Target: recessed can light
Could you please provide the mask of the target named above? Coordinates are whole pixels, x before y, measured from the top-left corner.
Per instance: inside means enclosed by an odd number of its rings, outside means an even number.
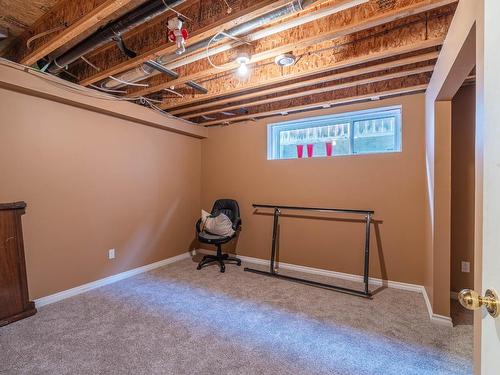
[[[284,54],[279,55],[275,58],[275,62],[278,66],[285,67],[290,66],[294,64],[295,64],[296,60],[297,60],[295,56],[291,53],[286,53]]]

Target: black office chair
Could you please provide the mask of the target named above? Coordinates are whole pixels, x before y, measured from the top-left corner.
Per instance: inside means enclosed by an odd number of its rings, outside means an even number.
[[[241,260],[235,257],[231,257],[227,254],[222,254],[221,245],[230,242],[237,234],[241,225],[241,221],[239,207],[237,201],[230,199],[220,199],[215,202],[211,212],[211,216],[216,216],[222,213],[229,217],[229,218],[233,224],[232,227],[235,232],[232,236],[221,236],[212,234],[205,231],[201,231],[201,219],[196,223],[197,237],[200,242],[215,245],[217,246],[217,251],[216,255],[205,255],[196,268],[199,270],[206,265],[213,262],[218,262],[220,268],[220,272],[225,272],[225,262],[235,262],[239,267],[241,264]]]

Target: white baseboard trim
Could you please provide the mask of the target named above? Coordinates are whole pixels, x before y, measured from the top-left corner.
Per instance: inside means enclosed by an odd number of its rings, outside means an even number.
[[[424,286],[420,285],[373,278],[369,278],[370,285],[381,286],[385,286],[391,288],[420,293],[423,295],[428,312],[430,320],[438,324],[453,327],[451,318],[433,313],[431,304]],[[281,262],[279,262],[279,268],[289,270],[310,274],[331,277],[354,282],[363,282],[363,276],[350,274],[304,266]],[[246,262],[265,266],[269,266],[270,261],[258,258],[239,255],[237,256],[244,262]],[[196,252],[206,254],[215,254],[216,251],[204,249],[197,249]]]
[[[98,288],[133,276],[142,273],[188,258],[196,253],[214,254],[215,251],[203,249],[199,249],[194,251],[188,252],[150,264],[132,269],[124,272],[101,279],[44,297],[39,298],[34,301],[37,308]],[[424,286],[374,278],[370,278],[370,285],[385,286],[391,288],[421,293],[422,292],[429,315],[430,320],[438,324],[445,325],[451,327],[453,326],[451,318],[432,313],[432,307]],[[356,282],[362,282],[364,278],[360,275],[356,275],[292,264],[280,262],[279,267],[284,269],[317,275],[331,277]],[[245,262],[267,266],[269,266],[269,260],[245,256],[237,255],[241,260]]]
[[[62,300],[100,287],[106,285],[131,277],[138,274],[142,273],[167,265],[190,257],[192,255],[188,252],[143,266],[139,267],[104,278],[88,283],[63,291],[54,294],[39,298],[34,301],[37,308],[53,303],[57,302]]]
[[[331,277],[354,282],[363,282],[363,276],[316,268],[304,266],[281,262],[279,262],[279,268],[289,270],[322,276]],[[369,281],[371,285],[382,286],[409,291],[421,292],[423,287],[420,285],[406,283],[393,281],[383,280],[376,278],[370,278]],[[258,258],[238,255],[238,258],[245,262],[267,266],[269,266],[270,261]],[[215,251],[203,249],[198,249],[197,252],[208,254],[215,254]]]
[[[430,320],[438,324],[447,326],[449,327],[453,327],[453,323],[451,317],[448,317],[441,315],[433,313],[432,306],[426,290],[425,287],[422,287],[422,293],[425,301],[429,316]]]

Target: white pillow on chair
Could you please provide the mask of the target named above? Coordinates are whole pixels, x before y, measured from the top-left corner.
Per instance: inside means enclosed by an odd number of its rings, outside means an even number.
[[[202,231],[205,231],[215,235],[224,236],[230,236],[234,235],[235,231],[232,227],[232,223],[228,216],[222,213],[221,213],[215,217],[211,217],[209,213],[203,210],[201,215],[202,221]]]

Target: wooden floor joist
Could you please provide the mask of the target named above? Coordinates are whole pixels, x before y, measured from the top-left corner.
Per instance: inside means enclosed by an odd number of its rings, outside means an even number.
[[[254,18],[259,15],[263,14],[287,4],[290,0],[263,0],[258,2],[252,7],[244,11],[232,14],[207,27],[201,29],[193,33],[189,38],[188,45],[193,44],[212,36],[219,32],[223,31]],[[115,75],[134,68],[148,60],[157,58],[159,56],[167,54],[176,54],[177,46],[170,43],[167,45],[162,45],[136,57],[125,61],[110,68],[102,71],[96,74],[81,80],[79,83],[84,87],[107,78],[111,75]]]
[[[322,77],[303,81],[259,91],[224,99],[211,101],[200,105],[188,107],[168,112],[174,115],[180,115],[185,118],[191,118],[200,115],[208,114],[217,112],[217,110],[211,110],[203,112],[193,112],[206,108],[218,106],[238,101],[242,101],[264,96],[297,89],[351,77],[378,72],[403,66],[427,61],[437,59],[438,51],[401,59],[379,64]],[[188,112],[190,113],[184,116],[181,114]],[[247,103],[241,105],[247,106]],[[225,107],[229,109],[232,107]]]
[[[341,37],[349,34],[369,29],[390,22],[416,14],[424,12],[457,2],[454,0],[425,0],[410,5],[371,17],[355,24],[349,24],[332,31],[318,33],[307,38],[299,38],[295,41],[257,54],[251,57],[250,64],[252,64],[272,58],[276,57],[280,54],[299,49]],[[174,80],[165,82],[132,92],[128,96],[145,96],[171,86],[183,85],[188,81],[199,81],[206,77],[235,69],[239,65],[235,62],[231,62],[221,66],[221,67],[204,70],[187,75]]]
[[[352,81],[350,82],[307,90],[285,95],[248,102],[231,106],[227,106],[222,108],[204,111],[187,115],[181,117],[185,119],[189,119],[200,116],[238,109],[243,107],[247,108],[264,104],[306,96],[332,91],[372,83],[424,73],[433,71],[434,65],[427,66],[393,73],[381,75],[365,79]]]
[[[374,97],[380,98],[415,93],[425,91],[428,85],[426,84],[397,89],[384,91],[362,95],[343,98],[334,100],[299,106],[290,107],[286,110],[276,110],[241,116],[234,117],[230,119],[222,119],[205,122],[198,124],[201,126],[208,126],[221,125],[268,117],[283,115],[283,112],[290,114],[294,112],[318,110],[333,106],[335,106],[352,103],[359,101],[364,101],[369,100]]]
[[[362,64],[369,63],[387,58],[414,52],[442,45],[444,38],[437,38],[395,48],[391,48],[383,51],[368,54],[354,57],[354,58],[337,62],[323,69],[319,69],[281,76],[274,78],[263,83],[261,82],[246,86],[222,93],[204,95],[180,104],[168,104],[160,105],[161,108],[168,111],[173,114],[179,114],[188,111],[201,109],[211,105],[214,99],[223,96],[235,96],[241,93],[259,88],[278,84],[293,80],[304,79],[308,77],[332,71]],[[203,101],[203,105],[193,106],[194,103]],[[169,111],[177,107],[183,107],[175,111]],[[391,63],[387,63],[387,68],[392,67]],[[230,101],[236,100],[231,97]],[[426,55],[430,57],[435,55]],[[397,64],[395,60],[393,63]],[[204,102],[211,101],[208,103]]]
[[[37,48],[21,60],[21,63],[27,65],[31,65],[63,45],[69,43],[90,28],[94,27],[98,23],[133,0],[108,0],[87,14],[82,17],[76,22],[53,37],[47,42]]]

